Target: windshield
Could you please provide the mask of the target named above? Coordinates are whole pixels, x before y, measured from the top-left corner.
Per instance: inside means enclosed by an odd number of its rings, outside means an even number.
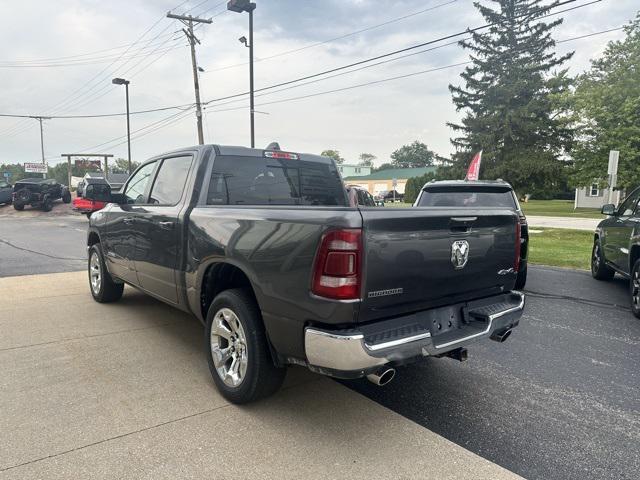
[[[425,207],[463,207],[476,208],[480,207],[487,208],[507,208],[516,210],[517,206],[512,192],[503,188],[467,188],[452,187],[448,188],[424,189],[419,201],[418,206]]]

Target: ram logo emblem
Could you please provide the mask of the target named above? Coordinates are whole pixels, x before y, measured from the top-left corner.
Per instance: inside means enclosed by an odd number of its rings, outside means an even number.
[[[469,253],[469,243],[465,240],[458,240],[453,243],[451,249],[451,262],[456,270],[463,269],[466,265],[468,261]]]

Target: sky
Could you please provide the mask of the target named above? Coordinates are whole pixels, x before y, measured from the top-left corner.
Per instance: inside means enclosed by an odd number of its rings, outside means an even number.
[[[166,11],[212,18],[212,23],[198,26],[195,33],[201,43],[197,49],[202,101],[209,101],[204,114],[204,143],[250,145],[248,96],[215,101],[223,97],[249,91],[248,50],[237,38],[248,35],[248,15],[226,11],[226,3],[215,0],[112,0],[71,0],[11,2],[0,0],[0,114],[52,116],[121,113],[125,111],[125,87],[111,84],[112,77],[123,77],[130,81],[130,111],[192,105],[195,101],[189,48],[180,22],[166,18]],[[462,62],[468,61],[468,53],[452,42],[460,37],[430,45],[436,49],[344,74],[348,69],[326,76],[256,93],[256,147],[263,147],[276,140],[284,150],[318,153],[326,149],[337,149],[348,163],[357,163],[360,152],[374,153],[377,164],[388,161],[392,151],[417,139],[442,156],[452,154],[451,131],[446,124],[462,118],[452,103],[448,84],[461,85]],[[470,0],[254,0],[255,89],[271,86],[456,33],[485,23]],[[59,163],[63,153],[105,153],[127,158],[125,116],[94,118],[44,120],[44,159],[50,164]],[[169,150],[197,144],[195,111],[173,109],[131,116],[132,160],[140,161]],[[565,19],[552,35],[557,41],[619,27],[631,21],[640,7],[637,0],[579,0],[562,8],[590,4],[559,15]],[[39,122],[33,119],[0,118],[0,164],[41,161]],[[621,30],[558,44],[557,53],[576,51],[567,66],[574,75],[589,68],[589,60],[601,55],[608,41],[624,38]],[[419,72],[426,72],[392,80],[387,79]]]

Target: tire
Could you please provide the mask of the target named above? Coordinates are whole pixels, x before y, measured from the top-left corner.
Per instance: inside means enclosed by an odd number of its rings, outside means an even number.
[[[516,290],[521,290],[525,288],[527,277],[527,272],[528,268],[526,264],[525,265],[525,266],[521,268],[518,272],[515,287]]]
[[[115,283],[106,268],[100,244],[99,243],[92,246],[89,251],[88,264],[88,269],[89,285],[92,296],[94,300],[100,303],[110,303],[118,300],[123,296],[124,283]]]
[[[640,260],[637,260],[634,265],[631,272],[630,287],[630,291],[631,309],[633,314],[638,318],[640,318]]]
[[[90,220],[92,213],[92,212],[89,212],[85,213],[85,214],[88,220],[89,218]]]
[[[22,204],[14,203],[13,206],[15,210],[19,211],[23,211],[24,209],[24,205]]]
[[[44,212],[48,212],[52,210],[53,206],[53,203],[51,199],[47,198],[43,201],[42,205],[42,209]]]
[[[252,297],[242,289],[232,289],[221,292],[213,301],[208,311],[205,333],[206,354],[211,375],[222,396],[232,403],[241,404],[255,401],[275,393],[283,383],[286,373],[286,368],[276,367],[271,356],[262,319],[258,307]],[[226,361],[222,361],[223,354],[227,356]]]
[[[72,200],[70,191],[66,191],[63,195],[62,197],[63,203],[67,204],[71,203],[71,199]]]
[[[610,280],[615,276],[615,271],[606,265],[605,258],[603,254],[599,239],[595,239],[592,251],[591,262],[591,270],[593,278],[600,280]]]
[[[16,193],[16,198],[20,203],[25,204],[29,203],[31,199],[31,193],[29,189],[28,188],[24,188],[19,190]]]

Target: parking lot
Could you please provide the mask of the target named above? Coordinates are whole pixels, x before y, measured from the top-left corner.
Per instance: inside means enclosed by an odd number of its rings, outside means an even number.
[[[639,323],[628,310],[627,284],[619,278],[609,283],[595,282],[587,272],[531,267],[527,309],[520,326],[506,343],[481,342],[471,349],[468,363],[429,358],[415,366],[399,369],[395,380],[383,389],[363,381],[339,383],[296,368],[290,370],[285,389],[266,401],[239,408],[226,403],[214,388],[203,353],[201,325],[194,319],[127,287],[122,302],[102,306],[92,301],[83,271],[85,217],[64,215],[17,220],[7,214],[0,219],[0,279],[4,313],[0,318],[0,385],[0,428],[4,438],[0,456],[0,478],[162,478],[215,476],[221,478],[293,478],[492,478],[579,479],[590,478],[635,479],[640,468]]]

